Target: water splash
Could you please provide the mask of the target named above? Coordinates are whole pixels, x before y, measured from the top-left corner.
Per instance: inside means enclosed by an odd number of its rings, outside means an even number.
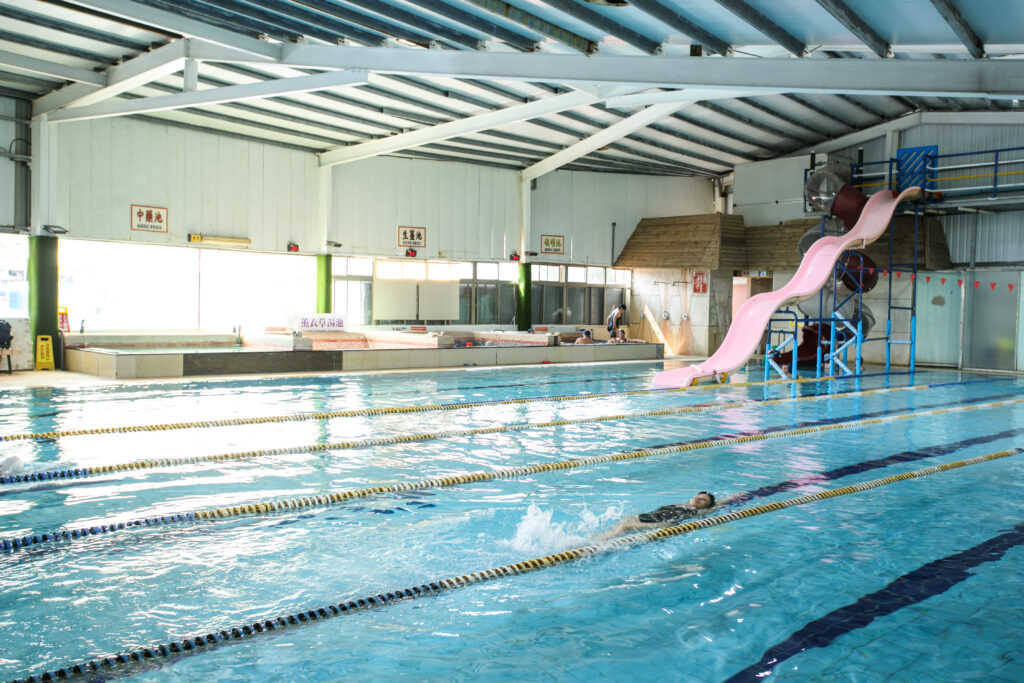
[[[532,554],[547,554],[592,543],[595,532],[601,527],[622,517],[622,506],[610,506],[603,514],[596,515],[585,507],[577,518],[561,522],[552,521],[554,509],[541,509],[537,504],[531,503],[511,540],[500,542],[504,546],[520,552]]]

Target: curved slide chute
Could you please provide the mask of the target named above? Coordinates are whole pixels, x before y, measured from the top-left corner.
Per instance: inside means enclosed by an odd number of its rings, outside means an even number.
[[[779,290],[759,294],[747,300],[739,309],[721,346],[708,360],[692,366],[660,373],[654,378],[654,386],[661,388],[690,386],[703,379],[720,378],[743,366],[756,351],[761,337],[773,314],[781,308],[811,297],[819,291],[832,276],[837,261],[849,248],[862,248],[874,241],[884,233],[897,207],[902,201],[917,198],[921,192],[919,187],[911,187],[898,194],[892,191],[880,191],[869,198],[852,230],[841,235],[823,237],[813,244],[807,252],[793,278]]]

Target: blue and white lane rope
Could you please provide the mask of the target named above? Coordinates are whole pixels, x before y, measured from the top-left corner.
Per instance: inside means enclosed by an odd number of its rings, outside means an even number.
[[[14,681],[20,683],[62,680],[113,673],[133,664],[172,659],[184,655],[208,651],[221,645],[328,619],[440,594],[476,584],[527,573],[572,562],[615,549],[625,549],[809,503],[862,492],[894,483],[1009,457],[1024,452],[1024,448],[1016,448],[904,473],[849,486],[740,510],[662,529],[658,529],[527,560],[405,588],[258,621],[118,654],[92,659]]]
[[[17,538],[0,540],[0,552],[7,553],[54,542],[67,541],[143,526],[158,526],[178,523],[224,519],[326,507],[360,498],[434,488],[443,488],[485,481],[514,478],[547,472],[576,469],[604,463],[631,460],[660,455],[830,431],[924,417],[1014,405],[1024,402],[1024,398],[870,418],[788,430],[765,432],[593,456],[478,472],[396,484],[386,484],[360,489],[353,489],[312,496],[191,511],[169,516],[111,523],[71,531],[63,530]]]
[[[919,385],[772,399],[737,401],[727,403],[703,404],[675,408],[640,411],[619,414],[532,423],[516,423],[485,427],[393,436],[320,444],[251,450],[238,452],[171,458],[165,458],[99,465],[80,468],[13,474],[0,477],[0,485],[82,478],[123,472],[156,469],[213,462],[220,462],[299,453],[309,453],[390,445],[440,439],[613,421],[650,417],[713,412],[748,407],[760,407],[798,402],[819,401],[876,394],[931,389],[933,385]]]

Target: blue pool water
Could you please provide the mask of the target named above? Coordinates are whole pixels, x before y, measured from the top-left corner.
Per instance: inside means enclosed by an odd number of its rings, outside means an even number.
[[[835,680],[1024,680],[1024,454],[762,515],[537,571],[267,634],[143,666],[119,668],[103,676],[131,675],[144,680],[670,680],[676,681]],[[684,500],[703,488],[720,495],[750,494],[731,511],[1023,446],[1024,402],[716,447],[499,480],[380,496],[301,511],[131,529],[0,554],[0,679],[14,679],[80,662],[585,546],[622,517]],[[0,443],[0,461],[16,455],[22,472],[283,447],[741,401],[739,408],[143,470],[77,479],[0,485],[0,539],[267,500],[275,500],[744,434],[1024,398],[1021,379],[937,371],[816,383],[734,386],[680,392],[616,393],[647,389],[664,362],[565,367],[158,383],[73,389],[0,389],[0,435],[375,408],[613,393],[584,400],[527,402],[457,410],[173,430],[100,434]],[[855,392],[908,385],[940,385],[913,391],[860,394]],[[795,401],[798,396],[827,395],[824,401]]]

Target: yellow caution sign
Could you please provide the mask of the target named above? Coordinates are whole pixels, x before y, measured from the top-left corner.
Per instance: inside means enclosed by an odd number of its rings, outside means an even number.
[[[52,339],[50,335],[39,335],[37,337],[35,370],[55,370]]]

